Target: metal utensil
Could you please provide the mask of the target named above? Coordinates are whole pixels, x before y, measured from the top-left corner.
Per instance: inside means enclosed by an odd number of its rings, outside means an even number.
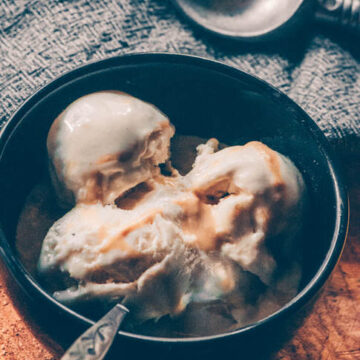
[[[104,358],[110,347],[119,328],[119,327],[129,310],[124,306],[120,304],[117,304],[103,317],[92,326],[77,339],[66,352],[60,360],[100,360]]]
[[[319,21],[337,24],[356,30],[360,33],[360,0],[172,0],[175,5],[179,9],[193,22],[203,28],[213,33],[229,38],[252,41],[268,38],[283,34],[288,30],[297,26],[312,17]]]
[[[317,10],[315,14],[317,20],[334,24],[338,24],[356,31],[360,34],[360,0],[318,0],[319,5]]]

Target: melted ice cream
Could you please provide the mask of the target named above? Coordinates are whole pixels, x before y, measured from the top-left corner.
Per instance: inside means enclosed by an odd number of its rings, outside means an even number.
[[[190,172],[183,177],[173,170],[171,177],[161,176],[158,165],[168,160],[170,139],[173,134],[173,128],[165,117],[153,107],[129,96],[104,92],[89,95],[70,105],[56,121],[49,135],[49,154],[56,172],[55,186],[66,190],[58,192],[59,196],[67,196],[69,191],[75,195],[76,206],[52,226],[44,240],[39,265],[40,272],[48,275],[59,270],[75,281],[75,285],[54,294],[61,302],[77,302],[95,298],[121,301],[128,306],[139,321],[181,314],[192,304],[201,304],[220,300],[228,305],[226,312],[241,324],[247,315],[240,308],[246,303],[254,281],[276,293],[277,289],[283,293],[286,280],[279,272],[278,259],[285,258],[291,263],[293,239],[301,223],[302,202],[304,187],[302,177],[291,161],[259,142],[251,142],[243,146],[234,146],[217,151],[218,140],[212,139],[198,147],[198,155]],[[287,287],[292,296],[299,280],[297,266],[289,272],[293,284]],[[89,182],[100,175],[102,180],[96,182],[97,190],[90,195]],[[277,239],[278,252],[276,256],[267,243],[272,239]]]
[[[159,170],[157,165],[164,162],[169,156],[168,150],[170,138],[174,135],[174,130],[166,116],[153,106],[126,94],[118,92],[98,92],[83,97],[75,101],[62,112],[53,124],[50,130],[47,143],[49,156],[51,160],[53,177],[60,200],[68,204],[73,202],[73,198],[77,201],[93,202],[99,199],[105,204],[113,202],[115,198],[131,188],[153,177]]]

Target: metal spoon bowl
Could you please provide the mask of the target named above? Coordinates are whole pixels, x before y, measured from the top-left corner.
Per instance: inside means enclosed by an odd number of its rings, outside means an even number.
[[[298,28],[314,18],[318,21],[340,26],[356,34],[360,34],[360,0],[238,0],[172,0],[175,6],[196,25],[210,32],[220,36],[239,40],[251,41],[264,40],[281,37]]]
[[[190,19],[195,23],[208,31],[227,37],[245,40],[255,40],[271,33],[279,33],[280,28],[293,22],[295,13],[302,12],[311,8],[313,4],[313,0],[172,0],[175,5]]]

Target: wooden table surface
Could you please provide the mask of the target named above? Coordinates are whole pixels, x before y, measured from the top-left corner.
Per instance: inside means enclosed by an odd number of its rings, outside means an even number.
[[[349,188],[349,193],[351,208],[350,231],[347,243],[341,259],[322,293],[309,314],[300,326],[294,330],[281,344],[276,346],[264,359],[300,360],[304,359],[325,360],[343,360],[360,359],[360,159],[350,161],[344,165]],[[47,336],[44,328],[39,325],[38,317],[27,307],[27,303],[5,267],[0,260],[0,360],[42,360],[59,359],[63,352],[62,346],[55,340],[56,336]],[[232,358],[245,360],[239,355]]]

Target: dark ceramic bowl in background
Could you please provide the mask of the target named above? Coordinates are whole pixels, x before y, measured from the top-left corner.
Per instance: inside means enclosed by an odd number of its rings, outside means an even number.
[[[249,334],[259,334],[262,329],[271,328],[300,309],[313,298],[329,276],[338,260],[345,241],[348,219],[347,197],[329,145],[320,130],[304,111],[286,96],[266,83],[236,69],[211,61],[189,56],[162,54],[138,54],[107,59],[84,66],[65,74],[40,90],[25,103],[10,120],[1,135],[0,154],[0,204],[1,214],[0,251],[11,273],[29,297],[63,317],[66,321],[88,325],[97,319],[90,319],[62,305],[50,296],[24,268],[17,256],[14,245],[17,220],[27,194],[38,181],[46,166],[46,136],[53,119],[70,103],[84,94],[107,89],[123,91],[154,104],[168,116],[180,134],[195,135],[205,138],[215,137],[227,144],[242,144],[251,140],[260,140],[292,159],[303,175],[307,186],[310,203],[308,209],[302,242],[304,259],[302,285],[297,296],[275,313],[260,321],[245,327],[220,335],[197,338],[160,338],[143,336],[119,331],[118,340],[128,344],[154,345],[165,348],[174,347],[185,349],[190,346],[217,345],[231,342],[236,343]]]

